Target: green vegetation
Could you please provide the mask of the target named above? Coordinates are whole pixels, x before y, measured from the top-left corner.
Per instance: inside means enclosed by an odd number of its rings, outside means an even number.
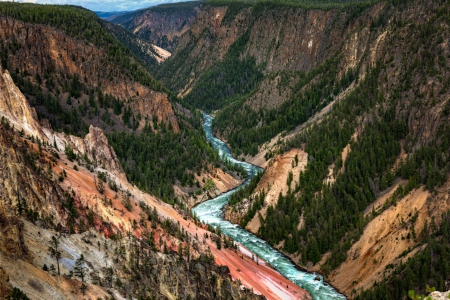
[[[423,244],[426,244],[425,249],[407,260],[405,263],[400,263],[395,266],[393,271],[381,282],[376,282],[370,290],[364,291],[355,298],[358,300],[378,300],[403,299],[407,295],[411,299],[425,299],[427,298],[419,295],[433,291],[432,286],[441,291],[446,291],[445,283],[450,275],[450,212],[442,213],[442,218],[441,225],[437,228],[434,218],[430,223],[420,234],[420,238]]]
[[[398,117],[395,110],[398,104],[399,98],[392,98],[386,108],[373,113],[371,119],[360,133],[357,141],[350,140],[357,127],[357,116],[374,108],[377,103],[386,103],[383,94],[379,92],[377,81],[383,68],[379,63],[351,94],[333,109],[333,113],[318,125],[314,125],[305,133],[296,137],[285,148],[304,146],[310,158],[307,168],[300,176],[301,185],[284,197],[280,195],[276,209],[269,208],[264,224],[259,233],[273,244],[285,240],[284,250],[292,253],[298,251],[302,252],[302,262],[318,262],[322,254],[331,250],[331,255],[323,269],[332,270],[346,259],[346,252],[360,235],[370,218],[364,217],[363,212],[379,193],[392,185],[394,178],[401,177],[408,180],[408,191],[425,183],[430,190],[440,186],[446,178],[447,162],[439,154],[450,146],[450,140],[442,133],[432,146],[421,148],[400,165],[396,172],[392,172],[392,166],[400,153],[400,143],[409,133],[405,118]],[[334,162],[338,171],[342,165],[341,152],[348,142],[352,149],[344,164],[345,172],[337,176],[336,181],[331,187],[323,182],[328,174],[328,166]],[[302,212],[306,225],[298,231],[299,216]]]
[[[37,111],[40,119],[48,119],[53,129],[80,136],[84,136],[88,132],[89,124],[94,124],[108,131],[114,128],[127,131],[136,130],[141,116],[132,114],[129,106],[124,105],[124,101],[131,99],[119,99],[103,92],[102,82],[117,80],[134,81],[139,82],[153,90],[158,91],[164,91],[162,84],[153,78],[142,63],[118,40],[104,28],[104,22],[93,13],[79,7],[54,5],[39,5],[1,2],[0,7],[0,16],[6,16],[34,24],[43,24],[62,30],[69,36],[78,39],[78,45],[93,44],[106,52],[106,57],[99,57],[95,59],[103,60],[104,69],[92,69],[94,79],[75,73],[60,68],[51,60],[45,60],[49,53],[42,52],[37,53],[28,40],[19,39],[14,33],[0,42],[0,52],[2,67],[9,70],[14,81]],[[33,61],[27,63],[27,59],[36,55],[43,60],[40,68],[31,68]],[[85,57],[78,53],[73,53],[67,58],[81,64],[85,63]],[[66,37],[59,41],[64,46]],[[17,63],[27,57],[23,63]]]
[[[207,0],[204,4],[215,6],[227,6],[233,8],[233,14],[231,16],[235,15],[237,10],[246,7],[254,7],[255,10],[261,11],[265,9],[270,9],[276,7],[288,7],[308,9],[317,9],[326,10],[342,8],[349,8],[353,9],[355,7],[367,7],[377,2],[371,1],[345,0],[308,0],[304,1],[292,0],[244,0],[246,1],[238,0]]]
[[[158,62],[153,55],[157,55],[156,50],[152,47],[150,43],[145,44],[142,40],[132,33],[121,26],[106,22],[104,22],[104,26],[122,43],[140,59],[144,62],[149,69],[153,69],[157,66]]]
[[[196,182],[194,175],[207,167],[209,161],[218,167],[220,159],[218,154],[206,141],[200,122],[200,114],[196,113],[194,118],[180,122],[181,132],[176,134],[171,130],[166,130],[164,125],[161,131],[155,133],[147,123],[140,135],[117,132],[108,135],[109,141],[115,150],[127,175],[128,179],[141,189],[151,193],[167,202],[174,203],[175,199],[173,185],[177,183],[184,187],[186,186],[193,187]]]
[[[18,288],[14,287],[12,291],[9,295],[6,296],[6,300],[29,300],[29,299],[25,293],[21,290]]]
[[[193,89],[186,97],[185,101],[196,107],[209,112],[221,108],[235,100],[236,97],[244,95],[253,90],[263,77],[260,68],[256,64],[255,58],[251,57],[240,59],[241,54],[248,41],[250,30],[247,30],[230,48],[224,61],[215,65],[208,71],[204,73]]]
[[[84,284],[85,277],[87,276],[87,268],[85,267],[85,263],[84,256],[82,253],[78,259],[76,259],[74,268],[73,272],[74,276],[79,277]]]
[[[302,254],[300,263],[305,264],[309,261],[317,263],[325,252],[331,251],[331,256],[323,267],[325,273],[335,269],[346,259],[347,251],[360,236],[366,224],[373,218],[413,190],[423,186],[433,191],[444,183],[448,176],[449,164],[446,154],[450,146],[448,118],[450,105],[444,103],[450,80],[445,70],[446,60],[442,48],[432,43],[441,43],[446,32],[438,27],[439,22],[448,22],[449,5],[445,5],[436,15],[423,25],[411,28],[409,34],[418,37],[410,48],[402,50],[415,58],[407,61],[404,57],[400,65],[394,63],[394,58],[380,60],[366,73],[364,81],[357,77],[359,66],[338,79],[341,57],[335,55],[318,67],[307,73],[295,73],[298,79],[291,99],[275,109],[261,109],[257,111],[245,104],[248,93],[224,108],[217,114],[214,124],[221,134],[225,135],[233,150],[238,153],[255,154],[259,145],[279,133],[290,130],[303,123],[333,100],[336,95],[355,81],[357,87],[342,100],[334,105],[329,115],[287,143],[280,145],[280,153],[294,147],[305,149],[309,156],[308,168],[299,175],[301,184],[284,196],[280,195],[277,207],[269,207],[259,234],[273,245],[285,240],[283,251]],[[443,109],[441,115],[437,117],[439,128],[435,136],[425,139],[412,124],[421,124],[420,117],[436,105],[442,105]],[[393,186],[394,180],[400,178],[407,180],[407,185],[398,189],[380,210],[364,215],[365,209],[384,191]],[[419,87],[427,85],[424,78],[432,78],[440,83],[437,88],[439,95],[433,90],[427,94],[419,91]],[[336,181],[331,185],[324,183],[329,173],[328,169],[333,163]],[[382,13],[383,18],[373,20],[372,29],[388,25]],[[348,143],[351,151],[344,163],[340,154]],[[408,3],[395,1],[385,7],[386,13],[394,6],[403,5]],[[408,158],[398,163],[402,147],[408,154]],[[400,33],[394,33],[390,46],[398,41]],[[398,68],[400,72],[395,79],[388,77]],[[410,228],[414,223],[415,217],[404,224]],[[412,231],[408,237],[418,241],[416,234]],[[305,225],[298,229],[300,215]],[[399,30],[402,23],[398,21],[395,28]],[[421,112],[411,113],[416,106]],[[259,205],[256,198],[253,205]],[[357,138],[351,138],[356,132]]]
[[[142,64],[127,48],[105,29],[105,25],[94,13],[78,7],[8,3],[0,3],[0,13],[29,23],[48,25],[62,30],[69,36],[78,38],[81,45],[95,44],[108,54],[102,59],[106,70],[94,70],[96,82],[90,82],[86,77],[58,69],[52,63],[44,64],[40,72],[30,69],[15,67],[13,57],[21,58],[19,53],[28,51],[28,45],[19,43],[14,37],[0,42],[1,63],[11,72],[13,79],[32,105],[36,108],[40,119],[48,119],[53,129],[80,136],[84,136],[88,132],[89,124],[102,128],[108,135],[110,142],[120,159],[129,180],[141,188],[171,203],[175,201],[173,185],[178,183],[194,192],[198,187],[193,173],[199,172],[209,164],[242,172],[236,168],[220,164],[218,155],[206,141],[200,123],[200,115],[196,114],[197,121],[179,119],[182,127],[181,133],[174,134],[171,124],[159,124],[156,117],[150,120],[142,120],[141,115],[133,112],[128,102],[133,99],[119,99],[103,91],[103,81],[114,81],[121,78],[128,82],[139,82],[156,91],[165,90],[160,83],[153,78]],[[64,204],[71,212],[71,223],[76,212],[70,196]],[[64,150],[70,160],[77,159],[72,149],[68,148]],[[136,131],[141,121],[147,125],[142,131]],[[71,57],[73,61],[84,62],[84,57]],[[103,193],[103,182],[100,178],[98,189]],[[176,98],[169,92],[169,96],[172,100]]]
[[[243,188],[232,194],[229,203],[230,206],[234,205],[239,202],[243,200],[241,199],[247,198],[251,195],[257,186],[263,175],[263,172],[259,172],[256,176],[252,178],[249,184]]]
[[[57,263],[57,271],[59,276],[60,274],[60,268],[59,263],[61,256],[62,253],[59,247],[60,243],[59,239],[60,237],[59,235],[58,237],[52,236],[50,241],[49,243],[48,252],[50,256],[50,257],[55,259]]]
[[[355,78],[352,72],[348,72],[339,82],[337,79],[339,57],[333,57],[315,69],[307,73],[298,73],[300,78],[293,91],[293,96],[289,101],[285,101],[280,107],[273,109],[261,108],[257,111],[244,103],[246,99],[245,97],[222,110],[218,113],[214,124],[219,131],[227,134],[227,140],[230,144],[234,152],[238,155],[242,153],[247,154],[256,155],[258,148],[256,147],[281,132],[293,130],[297,126],[305,122],[312,116],[334,99],[334,96],[353,82]],[[320,76],[319,80],[304,91],[302,90],[316,76]],[[229,128],[233,128],[232,132],[227,133]]]

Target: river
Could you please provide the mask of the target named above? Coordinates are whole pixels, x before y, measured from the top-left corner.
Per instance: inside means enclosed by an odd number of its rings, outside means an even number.
[[[267,262],[285,277],[295,284],[308,291],[313,299],[322,300],[347,299],[328,284],[324,282],[321,276],[320,280],[316,280],[317,275],[302,271],[297,267],[284,255],[270,246],[270,244],[237,225],[223,219],[222,208],[229,200],[232,193],[248,184],[253,177],[263,170],[254,165],[236,160],[232,155],[227,145],[212,134],[212,116],[204,114],[204,122],[203,126],[205,131],[207,140],[213,144],[214,148],[218,150],[222,159],[227,159],[231,162],[240,165],[245,168],[248,174],[247,180],[238,188],[223,194],[215,198],[202,203],[196,206],[193,211],[202,222],[209,224],[215,227],[220,226],[222,233],[230,237]]]

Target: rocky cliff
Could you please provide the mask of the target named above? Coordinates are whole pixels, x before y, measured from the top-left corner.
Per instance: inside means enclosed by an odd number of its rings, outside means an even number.
[[[136,55],[145,62],[150,69],[155,67],[156,64],[164,61],[171,56],[170,52],[147,41],[141,38],[119,25],[113,24],[105,21],[104,26],[112,33]]]
[[[193,24],[200,10],[201,2],[195,1],[190,2],[169,4],[164,4],[135,12],[126,13],[106,19],[110,22],[121,25],[139,37],[149,42],[170,52],[175,50],[180,38]]]
[[[179,130],[178,123],[166,94],[162,92],[153,90],[158,85],[148,85],[141,79],[150,77],[147,71],[131,58],[126,58],[131,67],[126,69],[113,60],[120,56],[120,49],[116,55],[115,50],[99,47],[92,42],[71,36],[63,31],[47,25],[33,24],[3,16],[0,20],[0,34],[4,51],[4,67],[15,71],[13,76],[22,90],[32,99],[31,101],[41,115],[51,120],[53,124],[62,127],[62,121],[54,116],[54,112],[43,98],[52,100],[56,98],[60,104],[55,111],[68,110],[78,108],[82,105],[89,110],[87,103],[88,95],[96,93],[97,89],[101,89],[102,95],[120,100],[126,106],[130,106],[135,117],[156,116],[159,121],[163,121],[167,124],[171,123],[175,131]],[[108,122],[100,115],[108,113],[108,109],[104,109],[103,98],[99,96],[94,98],[94,102],[88,101],[92,109],[91,116],[81,116],[86,123],[107,128],[114,127],[124,129],[122,118],[112,116],[114,123]],[[138,111],[143,102],[149,111]],[[73,102],[67,101],[68,93],[75,98]]]
[[[13,287],[9,281],[9,277],[3,269],[4,268],[0,268],[0,297],[2,298],[6,298],[12,291]]]
[[[43,140],[44,136],[41,126],[40,126],[35,109],[31,107],[24,96],[14,83],[8,71],[4,70],[0,67],[0,98],[0,114],[1,116],[9,119],[16,128],[22,129],[29,134],[37,137]]]
[[[274,5],[239,6],[230,4],[221,6],[204,5],[191,28],[180,40],[172,60],[176,60],[177,54],[187,62],[190,67],[186,69],[183,65],[169,62],[168,67],[178,70],[172,73],[175,78],[161,74],[162,78],[180,91],[188,91],[190,87],[194,87],[199,79],[212,65],[225,58],[230,48],[241,37],[243,44],[243,48],[239,58],[254,57],[257,65],[263,65],[264,73],[276,72],[281,70],[300,71],[306,72],[318,66],[342,47],[346,37],[358,27],[370,24],[371,20],[376,18],[381,6],[375,6],[356,16],[351,11],[336,9],[325,10],[278,6]],[[360,55],[365,48],[364,42],[368,39],[367,33],[356,49],[352,48],[357,59]]]
[[[61,150],[71,148],[79,157],[84,157],[96,166],[101,166],[106,170],[117,176],[123,176],[123,171],[117,157],[102,130],[91,125],[88,133],[84,139],[60,133],[55,133],[47,121],[46,126],[42,127],[38,119],[35,109],[30,106],[26,98],[13,82],[8,71],[4,70],[0,67],[0,115],[5,118],[18,130],[23,130],[24,133],[39,139],[43,142],[54,144]]]

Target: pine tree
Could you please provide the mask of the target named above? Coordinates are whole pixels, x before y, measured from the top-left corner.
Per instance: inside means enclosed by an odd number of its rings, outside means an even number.
[[[74,274],[75,276],[80,278],[83,283],[86,275],[86,269],[87,269],[84,265],[84,256],[82,253],[79,258],[76,260],[74,268]]]
[[[51,257],[56,259],[57,265],[58,275],[60,275],[60,272],[59,261],[61,257],[61,251],[59,250],[59,246],[60,242],[59,241],[59,237],[52,236],[51,238],[50,245],[48,249],[49,253]]]
[[[317,241],[313,236],[310,241],[310,245],[308,253],[308,257],[315,265],[319,260],[320,262],[320,254],[319,247]]]

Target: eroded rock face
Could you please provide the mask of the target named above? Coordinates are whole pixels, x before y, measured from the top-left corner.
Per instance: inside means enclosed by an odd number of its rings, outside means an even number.
[[[172,128],[175,132],[179,132],[179,125],[176,117],[169,102],[167,94],[153,91],[149,90],[144,90],[142,96],[143,96],[129,103],[133,111],[139,111],[144,118],[148,117],[150,121],[152,116],[157,116],[158,122],[164,121],[167,127],[171,123]]]
[[[53,132],[51,128],[48,127],[44,129],[47,139],[52,145],[56,143],[59,151],[71,148],[74,152],[74,153],[85,160],[88,159],[94,166],[102,168],[121,178],[125,178],[125,175],[113,148],[109,145],[108,140],[101,129],[90,125],[89,132],[84,139],[75,136],[69,135],[63,133]]]
[[[0,257],[5,256],[14,259],[19,259],[30,260],[31,258],[28,248],[25,244],[23,233],[24,231],[24,225],[22,221],[16,216],[7,216],[2,202],[0,202]],[[0,267],[0,296],[2,291],[2,277],[7,276],[4,272],[2,273],[3,270]]]
[[[4,70],[0,67],[0,116],[6,117],[13,123],[16,128],[22,128],[29,134],[43,139],[44,134],[39,123],[35,109],[31,107],[25,97],[14,83],[8,71]]]
[[[156,294],[170,298],[176,298],[185,299],[189,296],[193,299],[265,299],[265,297],[252,294],[245,291],[241,291],[238,283],[232,281],[228,267],[211,264],[195,261],[188,263],[184,261],[177,261],[175,255],[166,255],[159,253],[149,252],[149,265],[151,269],[143,283],[147,286],[154,286]]]
[[[44,155],[40,153],[39,149],[28,142],[17,134],[0,126],[0,203],[5,215],[9,216],[19,214],[19,200],[25,214],[25,209],[31,209],[39,212],[40,218],[51,220],[57,225],[60,221],[59,215],[65,215],[60,205],[64,198],[62,189],[58,185],[54,183],[52,171],[49,171],[51,167],[51,161]],[[10,222],[9,218],[3,217],[5,226],[9,226]],[[14,220],[15,227],[20,226]]]
[[[9,281],[9,277],[6,273],[2,267],[0,267],[0,299],[4,299],[6,296],[10,294],[13,288],[13,287]]]
[[[8,119],[15,127],[19,129],[23,128],[26,133],[47,142],[52,143],[58,139],[61,151],[67,146],[71,146],[79,155],[86,155],[91,161],[118,176],[124,176],[120,163],[113,149],[108,143],[108,141],[102,130],[91,125],[88,133],[84,139],[59,133],[55,133],[48,127],[43,129],[38,119],[35,109],[31,107],[25,97],[14,83],[8,71],[0,69],[0,115]],[[159,107],[155,110],[151,111],[146,115],[150,116],[152,112],[157,113],[167,113],[167,106],[165,106],[164,100],[168,102],[166,94],[158,93],[161,94],[158,98]],[[141,109],[148,109],[150,101],[140,100],[143,104]],[[178,125],[174,115],[173,117],[174,124]]]
[[[171,52],[175,50],[179,38],[191,27],[199,12],[201,4],[191,7],[169,10],[154,10],[150,9],[129,17],[128,19],[126,15],[121,15],[117,18],[110,18],[109,21],[122,25],[138,36],[162,48]]]
[[[257,65],[264,66],[263,72],[267,73],[287,70],[307,72],[323,63],[341,49],[345,45],[348,56],[343,58],[346,65],[345,69],[354,68],[361,59],[368,44],[370,30],[359,32],[348,38],[357,28],[370,26],[372,18],[377,17],[383,5],[374,6],[353,20],[349,21],[349,13],[338,9],[324,10],[311,10],[299,8],[277,7],[266,7],[257,11],[253,8],[249,7],[233,12],[228,12],[229,6],[203,6],[191,28],[181,37],[176,50],[169,60],[176,59],[178,54],[182,54],[185,62],[177,71],[173,72],[174,79],[166,78],[164,73],[161,77],[179,91],[181,96],[187,95],[194,86],[201,75],[213,65],[224,59],[230,48],[237,40],[247,34],[246,41],[241,54],[241,58],[254,57]],[[269,95],[269,102],[281,102],[274,96]],[[190,71],[185,71],[188,65]]]
[[[106,169],[114,173],[118,174],[123,172],[117,157],[113,149],[108,143],[107,137],[104,134],[102,130],[91,125],[89,129],[89,133],[85,136],[84,140],[85,150],[89,157],[90,154],[92,160],[97,162],[100,165],[105,166]]]
[[[434,291],[436,292],[432,292],[429,296],[433,300],[444,300],[449,299],[450,295],[450,291],[444,292]]]

